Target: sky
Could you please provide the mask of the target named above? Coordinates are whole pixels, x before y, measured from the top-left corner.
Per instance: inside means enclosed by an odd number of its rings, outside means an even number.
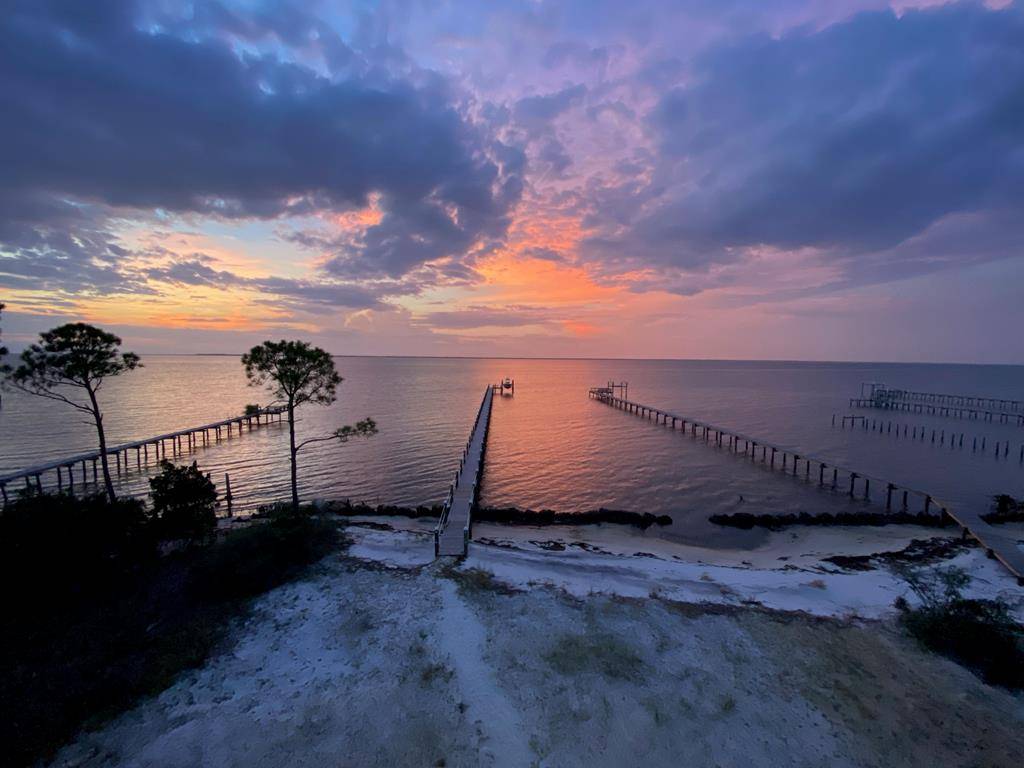
[[[0,293],[5,344],[16,349],[56,323],[83,320],[114,330],[137,353],[238,353],[267,338],[305,338],[336,354],[757,359],[1024,363],[1024,3],[855,0],[719,0],[325,1],[11,0],[0,18]]]

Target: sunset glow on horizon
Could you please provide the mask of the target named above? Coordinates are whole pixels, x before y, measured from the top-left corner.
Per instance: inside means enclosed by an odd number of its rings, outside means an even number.
[[[1024,363],[1024,341],[1010,330],[1024,321],[1020,287],[1024,273],[1024,8],[1020,3],[854,0],[735,4],[696,2],[449,2],[438,8],[407,2],[104,2],[82,6],[72,2],[17,2],[0,22],[0,72],[9,116],[0,127],[0,282],[5,342],[15,350],[58,321],[85,320],[116,330],[138,352],[238,352],[265,338],[302,336],[338,354],[734,358]]]

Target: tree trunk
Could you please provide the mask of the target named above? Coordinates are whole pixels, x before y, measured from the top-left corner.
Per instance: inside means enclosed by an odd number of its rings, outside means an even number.
[[[108,500],[112,503],[116,501],[116,496],[110,473],[107,453],[106,448],[105,433],[103,425],[103,418],[94,391],[90,388],[87,389],[90,399],[94,418],[98,434],[100,457],[102,468],[105,487]]]
[[[292,505],[293,511],[298,512],[299,508],[299,499],[297,481],[297,453],[295,437],[294,412],[294,401],[290,398],[288,404],[288,415],[290,446],[290,465],[291,477]]]

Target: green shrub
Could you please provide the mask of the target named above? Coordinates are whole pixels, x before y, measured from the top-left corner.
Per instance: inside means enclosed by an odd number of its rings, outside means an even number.
[[[908,582],[921,601],[921,607],[911,608],[905,600],[896,601],[902,612],[902,623],[913,636],[926,647],[949,657],[971,670],[988,683],[1014,689],[1024,689],[1024,631],[1014,620],[1006,603],[1000,600],[980,600],[963,598],[962,590],[969,582],[969,576],[960,568],[949,568],[927,576],[914,572],[905,573]]]
[[[191,542],[205,539],[213,533],[217,525],[215,509],[217,504],[217,491],[211,480],[199,470],[196,461],[188,466],[176,466],[165,460],[161,464],[161,473],[150,480],[153,513],[158,523],[160,535],[167,539],[183,539]]]

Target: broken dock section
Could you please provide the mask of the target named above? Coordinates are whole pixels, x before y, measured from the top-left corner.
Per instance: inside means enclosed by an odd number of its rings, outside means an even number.
[[[618,394],[625,391],[625,385],[610,383],[606,386],[590,388],[589,395],[592,399],[681,431],[693,438],[744,456],[769,468],[833,491],[841,490],[850,497],[870,502],[884,500],[885,511],[889,512],[896,508],[903,512],[915,512],[942,516],[959,525],[964,536],[970,536],[979,542],[989,556],[1000,561],[1016,578],[1019,584],[1024,585],[1024,553],[1012,538],[982,520],[978,513],[953,510],[950,505],[925,492],[845,468],[805,454],[801,454],[774,444],[688,416],[684,416],[630,400]]]
[[[493,399],[495,388],[489,385],[485,391],[470,434],[461,456],[459,466],[443,506],[441,516],[434,532],[434,545],[435,557],[448,556],[464,557],[468,552],[468,545],[472,531],[472,513],[477,501],[478,485],[482,474]]]

